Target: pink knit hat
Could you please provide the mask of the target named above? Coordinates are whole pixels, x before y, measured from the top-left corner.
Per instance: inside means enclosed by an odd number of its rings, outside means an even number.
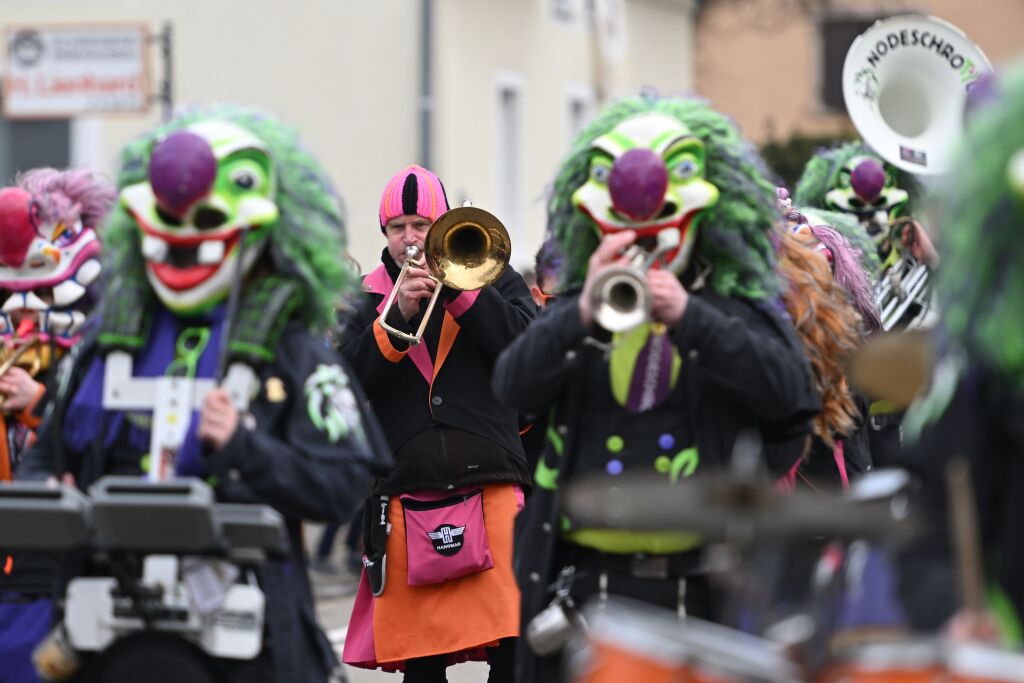
[[[442,214],[448,211],[449,207],[444,188],[439,178],[432,172],[418,165],[409,165],[394,175],[388,183],[381,198],[379,210],[379,217],[382,230],[388,221],[396,216],[409,215],[419,215],[434,221]]]

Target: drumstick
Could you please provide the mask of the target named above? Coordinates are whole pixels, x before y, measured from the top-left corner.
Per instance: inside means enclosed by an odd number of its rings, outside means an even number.
[[[950,522],[957,565],[959,572],[964,607],[969,613],[976,614],[981,612],[983,607],[984,581],[978,535],[977,515],[971,481],[970,466],[963,456],[954,456],[947,465],[946,474],[950,503]]]

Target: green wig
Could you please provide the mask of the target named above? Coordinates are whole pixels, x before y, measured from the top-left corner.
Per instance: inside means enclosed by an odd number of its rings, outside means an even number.
[[[693,220],[698,231],[693,257],[712,266],[708,282],[721,294],[759,299],[777,295],[780,289],[771,234],[781,218],[773,184],[764,163],[752,145],[742,138],[734,123],[701,100],[638,96],[624,99],[608,107],[580,134],[554,182],[548,204],[548,233],[564,256],[560,290],[569,291],[582,287],[586,274],[588,259],[601,240],[596,224],[572,204],[572,194],[586,182],[590,172],[590,144],[631,116],[650,113],[664,114],[680,120],[706,147],[706,180],[716,186],[720,192],[719,201]]]
[[[264,231],[267,242],[263,259],[269,258],[275,275],[291,280],[296,286],[301,304],[295,308],[296,315],[312,329],[325,329],[334,322],[336,305],[344,294],[355,285],[357,279],[344,260],[345,235],[342,204],[323,168],[300,144],[295,130],[260,112],[235,106],[222,105],[186,112],[127,145],[122,152],[118,183],[120,188],[147,181],[150,155],[156,143],[171,133],[202,121],[215,120],[227,121],[249,131],[264,143],[275,161],[276,193],[273,199],[279,210],[279,219]],[[114,305],[105,307],[104,316],[118,315],[119,292],[135,298],[126,302],[129,308],[140,308],[138,297],[148,302],[154,298],[146,280],[138,226],[127,210],[119,205],[112,213],[103,236],[106,262],[104,271],[108,280],[107,291]]]
[[[996,76],[994,100],[978,106],[969,116],[965,134],[942,197],[939,243],[942,265],[937,272],[937,287],[950,337],[973,355],[1003,374],[1008,381],[1024,390],[1024,212],[1024,188],[1014,185],[1010,172],[1011,159],[1020,160],[1024,152],[1024,61]]]

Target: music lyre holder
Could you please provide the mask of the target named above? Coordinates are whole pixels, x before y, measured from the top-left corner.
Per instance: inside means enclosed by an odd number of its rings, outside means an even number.
[[[174,470],[174,458],[185,439],[193,411],[201,408],[208,393],[218,385],[214,379],[181,377],[134,377],[134,359],[125,351],[114,351],[107,355],[104,373],[102,406],[107,410],[152,411],[152,421],[148,475],[149,481],[162,481],[172,478]],[[258,382],[252,369],[242,363],[232,363],[227,369],[222,385],[236,408],[243,413],[247,408],[252,389]]]
[[[211,656],[246,660],[258,655],[262,647],[264,596],[252,578],[250,568],[287,555],[287,542],[283,518],[268,506],[216,503],[211,487],[197,479],[178,479],[154,483],[134,477],[104,477],[90,488],[88,498],[73,487],[35,482],[13,482],[0,486],[0,546],[7,550],[87,552],[102,570],[97,576],[74,578],[67,586],[63,623],[70,646],[81,652],[100,652],[120,638],[146,629],[167,632],[190,640]]]

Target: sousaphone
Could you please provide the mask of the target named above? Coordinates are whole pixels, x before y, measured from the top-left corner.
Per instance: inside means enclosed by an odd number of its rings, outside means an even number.
[[[961,30],[946,21],[927,15],[902,15],[878,21],[853,42],[845,59],[842,78],[844,99],[849,116],[863,139],[887,162],[909,173],[929,175],[941,174],[949,170],[955,145],[962,135],[964,109],[968,93],[981,77],[992,70],[988,57]]]

